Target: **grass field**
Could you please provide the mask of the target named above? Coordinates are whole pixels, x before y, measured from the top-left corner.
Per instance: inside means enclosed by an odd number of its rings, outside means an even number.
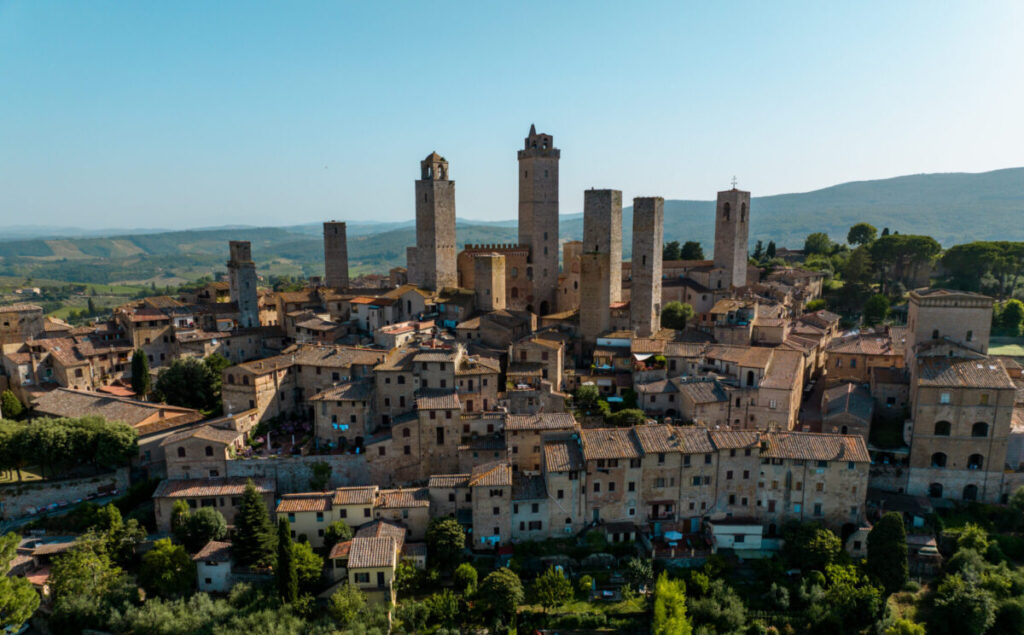
[[[44,480],[37,467],[28,467],[20,471],[20,481],[23,482]],[[19,470],[0,470],[0,485],[7,484],[19,483]]]
[[[1018,337],[1007,337],[1002,336],[998,337],[991,337],[989,351],[990,355],[1001,355],[1017,357],[1024,357],[1024,338]]]

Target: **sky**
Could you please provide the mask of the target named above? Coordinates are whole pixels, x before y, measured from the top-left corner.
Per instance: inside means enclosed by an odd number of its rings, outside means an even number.
[[[1024,36],[1023,2],[575,2],[263,2],[209,1],[65,2],[0,0],[0,226],[189,228],[229,224],[288,225],[326,220],[401,221],[414,218],[414,185],[420,160],[435,150],[447,158],[456,187],[456,210],[460,218],[506,220],[517,215],[516,155],[531,124],[552,135],[561,153],[561,213],[580,212],[585,188],[621,188],[625,200],[638,196],[709,200],[736,177],[740,187],[759,195],[807,191],[843,182],[929,172],[977,172],[1024,165]]]

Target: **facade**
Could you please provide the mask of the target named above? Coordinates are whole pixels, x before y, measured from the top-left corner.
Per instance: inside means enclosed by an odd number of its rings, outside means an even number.
[[[43,332],[43,309],[39,305],[23,303],[0,307],[0,345],[20,343],[35,337]]]
[[[230,253],[230,258],[227,263],[231,301],[237,305],[239,313],[239,325],[244,328],[250,328],[260,325],[257,287],[257,278],[255,264],[252,259],[251,245],[250,241],[230,241],[229,245]]]
[[[580,262],[580,333],[585,345],[592,346],[597,342],[597,337],[611,329],[611,262],[608,254],[586,252],[581,255]]]
[[[622,301],[622,191],[607,189],[601,190],[589,189],[584,192],[584,220],[583,253],[606,254],[610,265],[607,279],[608,291],[600,295],[609,297],[607,304]]]
[[[474,259],[474,286],[476,293],[476,309],[487,312],[506,309],[506,292],[505,287],[506,273],[505,257],[497,252],[490,254],[479,254]]]
[[[726,287],[740,288],[747,286],[750,197],[750,193],[734,189],[719,192],[717,198],[714,255],[714,265],[725,270],[724,280]],[[723,288],[719,279],[717,288]]]
[[[630,318],[631,328],[638,336],[647,337],[660,330],[662,302],[662,252],[664,240],[664,199],[660,197],[634,198],[633,216],[632,283],[630,303]]]
[[[347,289],[349,285],[348,260],[346,226],[344,222],[329,221],[324,223],[323,229],[324,241],[325,282],[326,286],[335,289]]]
[[[421,162],[421,179],[416,181],[416,226],[417,242],[415,247],[408,250],[407,268],[410,282],[426,289],[437,290],[457,286],[455,210],[455,182],[449,179],[448,162],[435,152]]]
[[[518,221],[519,243],[530,248],[530,259],[527,268],[527,279],[532,281],[532,291],[528,300],[527,309],[542,315],[553,312],[557,304],[559,265],[559,170],[560,150],[554,147],[552,135],[537,132],[533,124],[524,142],[524,148],[518,151],[519,173],[519,210]]]
[[[153,496],[158,532],[170,533],[174,502],[184,500],[191,511],[203,507],[213,507],[224,516],[229,526],[232,525],[249,479],[233,477],[219,478],[171,479],[162,481],[155,490]],[[271,479],[255,478],[251,481],[263,498],[268,509],[274,509],[275,484]]]

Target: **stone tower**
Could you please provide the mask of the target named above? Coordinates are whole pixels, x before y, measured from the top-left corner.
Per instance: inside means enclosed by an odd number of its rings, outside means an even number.
[[[598,336],[610,328],[611,318],[610,314],[611,266],[609,254],[600,252],[585,252],[580,257],[580,331],[584,343],[590,346],[595,344]]]
[[[747,281],[750,198],[750,193],[734,188],[730,190],[719,192],[717,197],[714,254],[714,265],[726,270],[725,280],[735,287],[746,287]]]
[[[951,343],[983,355],[988,353],[993,307],[993,298],[978,293],[943,289],[919,289],[910,292],[908,301],[907,340],[905,346],[905,363],[908,368],[914,368],[914,357],[925,348],[946,342]]]
[[[337,289],[347,289],[349,285],[348,262],[346,228],[346,224],[342,222],[331,221],[323,224],[325,271],[325,283],[327,287]]]
[[[622,266],[622,193],[618,190],[598,190],[593,189],[585,191],[583,233],[584,252],[609,254],[610,264],[610,287],[609,294],[610,302],[619,302],[621,298]]]
[[[553,146],[553,139],[551,135],[537,133],[532,124],[529,133],[525,140],[524,149],[518,151],[519,175],[519,202],[518,231],[519,243],[530,247],[530,259],[526,277],[532,280],[532,298],[530,305],[533,311],[542,314],[549,313],[555,309],[559,271],[559,235],[558,174],[560,151]]]
[[[243,328],[260,327],[259,317],[256,270],[251,253],[251,243],[247,241],[229,241],[230,258],[227,264],[229,276],[229,286],[230,300],[238,304],[239,314],[239,325]]]
[[[476,294],[476,309],[488,312],[505,309],[506,304],[505,275],[506,265],[505,256],[497,253],[477,254],[474,259],[474,286]]]
[[[457,285],[455,210],[455,183],[449,179],[448,162],[435,152],[421,162],[421,179],[416,181],[415,189],[416,199],[416,246],[407,251],[407,265],[409,281],[425,289],[438,290]]]
[[[639,337],[649,337],[660,329],[660,321],[662,294],[662,255],[664,232],[664,199],[660,197],[634,198],[633,210],[632,277],[630,308],[630,320],[631,328]]]

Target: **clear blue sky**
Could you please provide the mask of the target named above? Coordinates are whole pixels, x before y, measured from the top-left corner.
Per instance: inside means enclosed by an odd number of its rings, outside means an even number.
[[[709,200],[737,174],[741,186],[757,195],[810,190],[846,181],[924,172],[979,171],[1024,165],[1024,2],[679,3],[587,2],[61,2],[0,0],[0,225],[41,224],[104,227],[190,227],[232,223],[279,225],[326,220],[411,220],[419,160],[435,149],[450,161],[460,218],[507,219],[516,216],[515,155],[531,123],[552,134],[561,150],[561,212],[579,212],[585,187],[621,188],[626,199],[641,195]]]

